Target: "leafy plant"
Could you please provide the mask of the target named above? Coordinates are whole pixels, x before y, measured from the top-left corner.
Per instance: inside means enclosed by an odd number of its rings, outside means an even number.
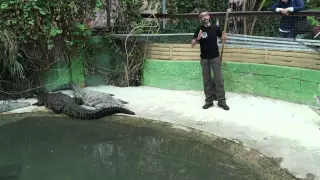
[[[21,85],[22,82],[17,82],[16,79],[27,82],[31,81],[30,77],[39,79],[43,72],[50,69],[50,67],[54,62],[62,60],[68,60],[68,58],[73,52],[85,49],[87,45],[87,41],[91,34],[91,28],[87,25],[88,17],[94,17],[94,12],[99,8],[99,4],[98,0],[81,1],[69,0],[2,0],[0,4],[0,53],[1,59],[0,68],[2,72],[0,75],[0,79],[15,79],[14,81]],[[41,80],[37,83],[40,84]]]
[[[320,17],[310,16],[308,16],[308,20],[311,25],[314,26],[320,26]],[[318,8],[312,8],[312,10],[320,10],[320,7],[316,7]]]

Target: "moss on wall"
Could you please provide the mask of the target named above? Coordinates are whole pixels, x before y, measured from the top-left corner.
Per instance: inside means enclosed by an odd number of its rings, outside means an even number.
[[[263,96],[280,99],[293,102],[314,105],[316,102],[314,98],[315,94],[320,95],[320,71],[282,66],[245,63],[227,62],[227,66],[223,66],[223,73],[226,91],[245,93]],[[144,71],[143,85],[176,90],[203,90],[200,62],[198,61],[186,61],[146,60]]]

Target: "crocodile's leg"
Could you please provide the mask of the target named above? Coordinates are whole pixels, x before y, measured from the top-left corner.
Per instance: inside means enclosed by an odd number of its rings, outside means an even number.
[[[54,113],[59,114],[63,111],[62,110],[60,107],[60,109],[56,109],[52,110]]]
[[[99,104],[95,104],[95,108],[98,110],[101,109],[101,105]]]
[[[45,103],[41,100],[38,100],[38,102],[31,105],[36,106],[43,106],[44,104]]]
[[[129,103],[120,99],[115,99],[117,100],[121,103],[123,104],[127,104]]]
[[[91,102],[87,102],[87,106],[91,107],[95,107],[95,102],[89,101]]]

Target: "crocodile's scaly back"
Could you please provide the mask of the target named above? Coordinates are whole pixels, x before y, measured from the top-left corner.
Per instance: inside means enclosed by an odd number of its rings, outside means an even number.
[[[111,107],[105,108],[98,110],[92,110],[86,109],[76,104],[74,100],[69,96],[60,92],[56,93],[46,94],[44,94],[38,97],[38,103],[33,104],[36,105],[43,105],[49,109],[56,113],[63,113],[71,117],[72,117],[80,119],[96,119],[118,113],[122,113],[132,115],[136,114],[135,113],[127,109],[119,107]]]
[[[97,108],[98,109],[106,108],[111,107],[120,107],[125,109],[127,108],[123,105],[128,103],[119,99],[113,98],[112,95],[107,93],[96,91],[85,90],[77,87],[78,88],[74,88],[74,96],[78,98],[82,98],[84,105]]]

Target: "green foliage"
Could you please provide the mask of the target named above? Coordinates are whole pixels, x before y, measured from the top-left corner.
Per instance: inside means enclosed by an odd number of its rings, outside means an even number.
[[[196,1],[192,0],[182,0],[178,1],[170,1],[167,5],[167,13],[169,14],[184,13],[196,13],[200,10],[206,10],[210,12],[224,12],[227,10],[228,6],[227,7],[228,0],[221,0],[217,1],[207,0]],[[172,19],[171,19],[167,21],[167,26],[166,28],[161,30],[162,33],[187,33],[194,32],[199,24],[198,18],[194,19],[182,19],[182,18],[178,20]],[[212,22],[216,21],[212,18]]]
[[[54,41],[57,39],[63,39],[67,44],[67,48],[73,45],[75,39],[90,36],[91,32],[90,28],[87,27],[85,23],[85,17],[86,13],[92,15],[95,8],[93,5],[94,1],[79,1],[67,0],[69,1],[57,0],[53,1],[47,0],[3,0],[0,7],[1,7],[0,15],[1,19],[0,24],[0,28],[10,30],[18,36],[20,42],[26,43],[31,41],[44,42],[49,50],[54,47]]]
[[[131,30],[139,25],[143,19],[140,15],[140,10],[143,1],[137,0],[122,0],[118,2],[119,4],[119,8],[115,9],[118,15],[111,18],[115,19],[115,22],[113,27],[106,27],[108,28],[108,32],[113,33],[130,33]]]
[[[309,22],[313,27],[318,26],[320,26],[320,17],[310,16],[308,17],[307,17]],[[318,8],[312,8],[312,10],[320,10],[320,7],[316,7]],[[320,6],[320,4],[317,5]]]
[[[307,0],[307,3],[309,7],[316,10],[317,8],[319,10],[320,5],[320,1],[318,0]]]
[[[226,11],[228,1],[222,1],[202,0],[198,1],[190,0],[183,0],[179,1],[170,1],[167,5],[167,13],[171,14],[180,13],[190,13],[194,11],[196,9],[203,10],[203,9],[211,12]]]
[[[0,61],[0,67],[2,67],[2,71],[8,69],[12,70],[9,73],[14,76],[15,74],[19,77],[23,77],[23,70],[24,72],[22,65],[17,61],[16,61],[18,54],[18,44],[17,46],[18,41],[16,36],[11,32],[6,30],[1,30],[0,33],[0,42],[2,42],[2,44],[1,48],[2,54],[0,55],[0,59],[3,61]]]
[[[68,58],[75,50],[84,49],[87,45],[87,40],[91,35],[91,28],[87,25],[88,18],[94,16],[94,12],[98,10],[101,2],[97,0],[82,1],[70,0],[2,0],[0,3],[0,59],[0,86],[6,88],[2,89],[8,91],[12,90],[19,91],[25,90],[28,86],[32,84],[33,88],[42,84],[42,75],[44,71],[49,70],[51,65],[59,60],[68,60]],[[8,83],[3,85],[5,79]]]

